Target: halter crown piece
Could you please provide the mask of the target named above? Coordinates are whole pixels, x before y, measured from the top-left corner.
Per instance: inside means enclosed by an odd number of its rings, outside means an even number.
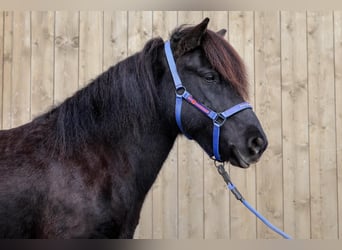
[[[170,43],[170,41],[166,41],[164,47],[168,63],[172,76],[175,87],[176,98],[175,111],[176,122],[180,130],[188,139],[192,139],[184,130],[182,126],[181,114],[183,99],[196,108],[208,117],[213,121],[213,138],[212,142],[213,150],[213,155],[210,155],[210,157],[215,157],[214,159],[220,162],[222,162],[219,152],[219,146],[220,130],[221,126],[225,123],[228,118],[243,110],[248,109],[252,109],[252,107],[249,103],[245,102],[240,103],[222,112],[216,112],[207,107],[196,100],[186,89],[183,85],[178,74]]]

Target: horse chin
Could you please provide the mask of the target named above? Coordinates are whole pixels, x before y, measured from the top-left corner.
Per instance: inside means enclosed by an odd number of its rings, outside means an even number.
[[[233,165],[242,168],[249,168],[250,164],[251,164],[240,152],[236,147],[233,147],[232,149],[232,153],[230,159],[229,157],[229,162]]]

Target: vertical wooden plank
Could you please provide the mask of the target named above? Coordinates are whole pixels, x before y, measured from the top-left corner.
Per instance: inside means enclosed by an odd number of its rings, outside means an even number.
[[[280,52],[280,19],[279,12],[258,12],[255,12],[255,82],[256,104],[255,106],[256,112],[262,124],[268,138],[269,144],[268,148],[261,159],[256,168],[257,181],[256,185],[257,191],[257,209],[277,227],[283,228],[283,199],[282,176],[282,152],[281,109]],[[259,221],[257,223],[257,238],[280,238]]]
[[[57,104],[63,101],[67,97],[71,96],[78,88],[78,70],[79,48],[79,13],[77,12],[57,11],[55,15],[55,59],[54,88],[54,103]]]
[[[3,91],[2,96],[3,94],[2,107],[2,128],[7,129],[11,128],[11,124],[12,94],[11,96],[12,90],[12,71],[13,49],[13,12],[4,12],[4,35],[3,70]]]
[[[334,11],[334,35],[335,39],[334,44],[335,52],[334,57],[335,55],[335,97],[336,119],[336,129],[337,165],[338,173],[337,171],[338,189],[338,219],[339,239],[342,239],[342,11]]]
[[[113,11],[115,12],[108,11],[104,11],[104,48],[103,59],[104,63],[103,66],[103,70],[107,70],[111,66],[124,59],[127,57],[127,39],[128,39],[127,35],[128,30],[127,23],[127,11]]]
[[[337,238],[337,197],[336,168],[336,144],[335,111],[334,72],[334,55],[333,50],[334,46],[333,35],[333,17],[332,12],[308,12],[307,20],[308,42],[308,70],[309,94],[309,113],[310,167],[311,208],[312,238]]]
[[[222,239],[229,238],[230,232],[229,203],[229,193],[221,178],[218,174],[213,162],[208,155],[204,152],[204,222],[204,238],[209,239]],[[214,31],[217,31],[224,28],[228,30],[228,11],[205,11],[202,17],[209,17],[210,20],[208,28]],[[226,40],[228,36],[228,31],[225,36]]]
[[[297,239],[305,239],[310,238],[310,197],[309,174],[308,119],[307,66],[306,12],[281,12],[281,40],[282,48],[281,52],[282,78],[282,101],[283,155],[284,193],[284,230],[293,237]]]
[[[80,30],[79,61],[79,88],[80,88],[86,85],[92,80],[96,78],[102,71],[103,65],[103,11],[80,11]]]
[[[237,51],[245,62],[246,68],[249,78],[249,94],[250,98],[249,102],[254,105],[254,46],[254,14],[250,11],[234,11],[229,13],[229,40],[232,45]],[[231,208],[231,239],[256,239],[256,217],[243,207],[240,202],[236,200],[234,196],[231,196],[231,200],[230,204]],[[251,205],[256,206],[255,184],[256,185],[255,177],[256,166],[254,165],[245,171],[238,168],[232,167],[230,171],[232,179],[246,199]]]
[[[11,111],[12,113],[11,122],[12,128],[23,124],[30,120],[30,107],[31,73],[30,75],[31,67],[31,19],[29,11],[15,11],[13,14],[13,50],[12,73],[12,107]]]
[[[2,129],[3,110],[3,70],[4,52],[4,12],[2,11],[0,11],[0,129]]]
[[[128,11],[128,55],[131,55],[141,50],[145,44],[152,36],[152,11]],[[151,190],[145,199],[141,213],[140,218],[139,224],[135,234],[135,238],[147,238],[149,239],[153,237],[153,209],[152,205],[153,197]]]
[[[204,208],[203,204],[204,200],[203,187],[204,187],[203,180],[204,177],[203,172],[203,162],[204,154],[202,149],[195,142],[187,140],[184,136],[179,138],[178,151],[178,164],[179,170],[178,174],[179,186],[179,210],[178,221],[179,219],[178,232],[179,238],[204,238]],[[186,24],[195,25],[202,21],[203,16],[201,11],[180,11],[178,14],[178,25]]]
[[[32,57],[31,61],[32,65],[31,72],[31,116],[34,117],[50,108],[53,103],[53,91],[54,69],[54,12],[42,12],[36,11],[31,13],[32,17],[31,24],[32,30]]]
[[[177,228],[178,207],[177,178],[178,174],[177,161],[177,144],[176,142],[163,166],[155,183],[152,188],[153,196],[153,239],[173,239],[177,238],[177,234],[178,226]],[[164,41],[168,40],[170,32],[177,26],[177,12],[173,11],[153,11],[153,37],[162,37]]]

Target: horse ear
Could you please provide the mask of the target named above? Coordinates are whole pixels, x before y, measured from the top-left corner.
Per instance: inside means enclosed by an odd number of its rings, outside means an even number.
[[[184,36],[180,37],[175,36],[173,40],[178,42],[175,49],[175,54],[176,56],[180,56],[189,51],[197,47],[201,44],[202,38],[205,33],[207,29],[207,26],[209,22],[209,18],[205,18],[201,23],[191,28],[190,29]]]
[[[205,33],[206,32],[209,21],[209,18],[205,18],[201,23],[195,26],[194,26],[189,34],[189,38],[187,38],[187,44],[188,42],[190,46],[193,46],[192,49],[200,45],[202,38]]]
[[[222,29],[216,32],[216,33],[221,36],[224,37],[227,31],[226,29]]]

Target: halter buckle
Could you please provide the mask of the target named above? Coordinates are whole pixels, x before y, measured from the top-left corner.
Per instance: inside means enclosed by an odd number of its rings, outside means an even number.
[[[218,113],[216,117],[215,117],[213,121],[216,126],[220,127],[225,123],[226,119],[227,118],[220,113]]]

